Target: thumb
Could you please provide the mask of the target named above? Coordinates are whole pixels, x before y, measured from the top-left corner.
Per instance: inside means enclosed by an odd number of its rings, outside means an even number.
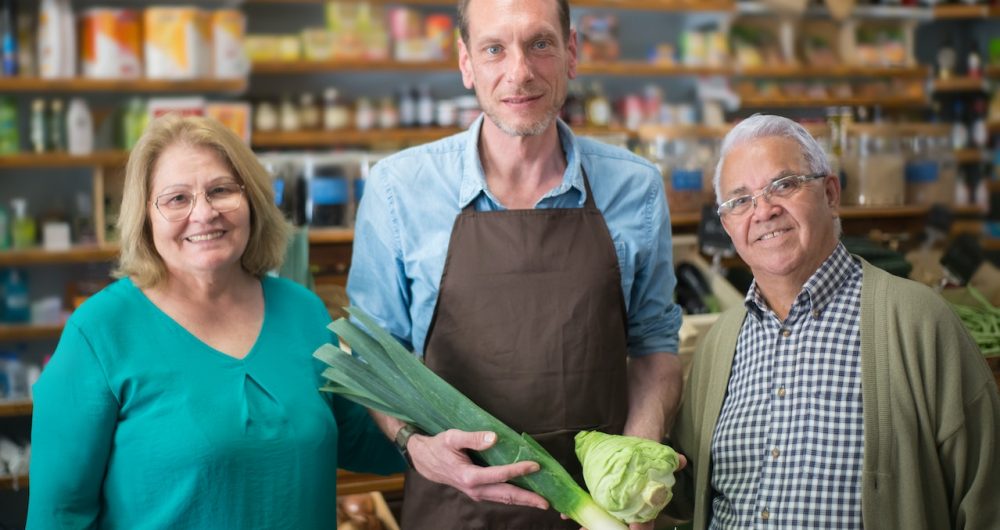
[[[472,432],[464,433],[466,438],[463,445],[467,448],[477,451],[488,449],[496,443],[497,436],[494,432],[486,431],[482,431],[478,432]]]

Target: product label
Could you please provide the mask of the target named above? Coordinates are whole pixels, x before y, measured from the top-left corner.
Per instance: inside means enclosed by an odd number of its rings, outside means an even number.
[[[932,183],[939,181],[939,166],[937,162],[933,161],[914,161],[905,165],[905,179],[907,183]]]
[[[342,177],[315,177],[312,181],[312,199],[314,205],[342,205],[347,203],[349,195],[347,179]]]
[[[674,169],[671,173],[671,184],[673,191],[683,191],[700,192],[702,189],[702,170],[680,169]]]

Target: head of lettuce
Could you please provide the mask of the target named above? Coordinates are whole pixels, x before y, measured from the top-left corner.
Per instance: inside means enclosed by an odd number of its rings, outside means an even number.
[[[595,431],[582,431],[575,436],[575,451],[582,465],[584,479],[593,499],[610,513],[627,523],[652,521],[672,498],[672,487],[675,481],[673,474],[679,463],[677,453],[669,447],[646,439],[628,436],[610,435]]]

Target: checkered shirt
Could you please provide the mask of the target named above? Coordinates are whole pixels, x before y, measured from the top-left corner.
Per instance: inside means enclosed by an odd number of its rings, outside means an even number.
[[[744,302],[749,312],[739,335],[725,401],[712,440],[712,484],[713,491],[711,529],[755,528],[780,529],[862,529],[861,486],[863,447],[863,427],[860,358],[860,298],[863,268],[840,244],[804,286],[783,323],[767,306],[754,282]]]

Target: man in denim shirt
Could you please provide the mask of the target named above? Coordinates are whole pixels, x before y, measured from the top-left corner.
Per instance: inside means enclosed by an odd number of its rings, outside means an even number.
[[[374,166],[359,210],[348,290],[349,298],[423,358],[429,367],[515,430],[530,433],[579,479],[581,469],[573,451],[573,436],[583,428],[661,440],[677,406],[681,387],[681,367],[676,355],[681,312],[672,301],[674,284],[669,217],[660,173],[650,163],[621,149],[575,136],[557,117],[576,69],[576,45],[565,0],[467,0],[459,3],[459,63],[465,87],[475,90],[484,114],[466,132],[396,154]],[[383,428],[410,458],[414,469],[407,475],[403,520],[404,528],[575,528],[575,523],[560,520],[542,497],[504,482],[539,469],[534,461],[486,468],[473,465],[465,450],[483,450],[496,442],[494,433],[448,431],[433,437],[417,434],[397,420],[376,414]]]

